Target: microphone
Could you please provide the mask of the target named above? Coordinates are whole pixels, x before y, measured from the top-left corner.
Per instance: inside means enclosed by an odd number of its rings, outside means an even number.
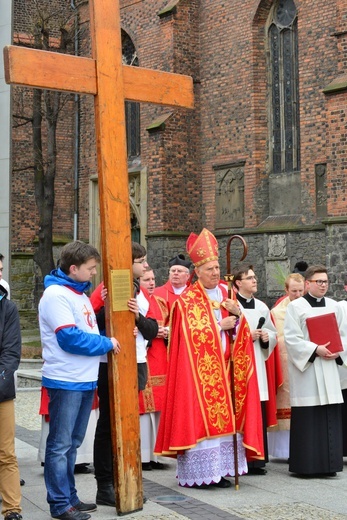
[[[265,317],[260,317],[259,320],[258,324],[256,328],[257,329],[261,329],[265,322]]]

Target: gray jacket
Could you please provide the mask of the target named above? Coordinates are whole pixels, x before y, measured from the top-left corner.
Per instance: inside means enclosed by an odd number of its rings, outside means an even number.
[[[15,398],[15,388],[14,373],[18,368],[21,355],[21,335],[19,315],[17,308],[13,301],[7,300],[7,290],[0,286],[0,375],[0,402],[10,400]]]

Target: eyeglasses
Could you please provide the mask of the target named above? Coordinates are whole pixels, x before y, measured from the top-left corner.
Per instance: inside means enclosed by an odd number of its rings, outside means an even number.
[[[253,275],[254,276],[249,276],[242,279],[240,280],[246,280],[248,281],[253,280],[257,281],[257,277]]]
[[[169,271],[170,274],[175,274],[173,273],[180,274],[189,274],[189,271],[188,270],[178,269],[172,269],[172,267]]]
[[[134,263],[137,263],[142,264],[147,263],[147,259],[145,258],[142,259],[134,260]]]
[[[329,281],[327,280],[323,280],[320,279],[316,280],[307,280],[310,282],[315,283],[320,286],[327,285],[329,284]]]

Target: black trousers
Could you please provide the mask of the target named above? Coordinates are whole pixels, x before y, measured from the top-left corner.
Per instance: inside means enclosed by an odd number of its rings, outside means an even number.
[[[95,477],[98,482],[104,482],[113,483],[114,478],[113,471],[113,457],[111,431],[110,416],[109,391],[108,384],[108,367],[107,363],[100,363],[99,367],[98,384],[99,410],[99,416],[96,428],[94,443],[94,459]]]
[[[347,458],[347,389],[343,389],[342,391],[344,402],[342,406],[342,421],[343,441],[343,456]]]
[[[96,428],[94,443],[94,459],[95,477],[98,482],[114,483],[113,457],[109,398],[108,375],[108,367],[107,363],[100,363],[99,367],[98,382],[99,412],[99,416]],[[137,364],[137,372],[139,390],[143,390],[147,382],[147,363]]]
[[[248,468],[264,468],[266,463],[269,461],[268,456],[267,430],[266,406],[266,401],[261,401],[262,418],[263,428],[264,455],[265,459],[263,460],[253,461],[249,461],[248,464]]]

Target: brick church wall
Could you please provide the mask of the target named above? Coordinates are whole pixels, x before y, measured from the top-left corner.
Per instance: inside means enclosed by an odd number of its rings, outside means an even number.
[[[38,231],[37,227],[38,219],[35,196],[33,161],[32,128],[31,120],[32,114],[32,89],[25,89],[13,86],[12,116],[12,234],[12,251],[32,253]],[[57,127],[57,169],[55,183],[55,206],[53,227],[54,234],[72,237],[73,195],[73,165],[74,143],[74,106],[72,94],[61,94],[61,104],[62,108]],[[31,46],[33,39],[33,32],[32,25],[35,18],[35,7],[30,3],[17,0],[14,4],[14,42]],[[44,162],[47,160],[47,134],[45,125],[43,121],[42,130]],[[49,10],[62,10],[67,4],[62,0],[55,0],[50,3]],[[59,35],[57,31],[52,29],[51,33],[53,46]],[[26,122],[22,117],[27,118]]]
[[[141,104],[141,154],[138,167],[147,171],[147,235],[148,257],[157,274],[159,284],[166,279],[167,261],[178,252],[184,252],[187,235],[204,227],[216,231],[216,177],[223,165],[240,165],[244,178],[244,206],[243,225],[220,225],[217,230],[220,243],[222,272],[225,272],[225,248],[228,237],[235,232],[243,234],[249,244],[249,260],[253,262],[260,280],[258,296],[271,302],[283,289],[272,281],[274,266],[279,265],[289,271],[297,260],[304,259],[310,264],[319,262],[328,264],[333,280],[331,293],[340,297],[340,272],[346,260],[343,256],[346,213],[346,92],[327,94],[323,91],[338,75],[346,72],[347,38],[347,9],[344,0],[311,2],[296,0],[298,12],[301,165],[298,191],[288,190],[288,195],[300,208],[294,224],[284,215],[275,216],[270,227],[263,224],[273,217],[270,213],[269,107],[266,30],[268,17],[274,4],[273,0],[236,0],[231,3],[220,0],[180,0],[165,14],[160,12],[169,5],[169,0],[121,0],[121,26],[135,44],[140,66],[191,75],[194,81],[195,111]],[[13,251],[31,253],[37,232],[32,177],[32,171],[25,169],[30,148],[30,131],[27,125],[14,132],[13,221]],[[72,97],[59,126],[59,171],[57,179],[57,203],[54,220],[54,233],[72,238],[73,197],[74,101]],[[90,180],[97,172],[92,96],[79,96],[79,144],[78,238],[89,241]],[[90,57],[89,16],[88,4],[83,4],[79,11],[79,54]],[[24,0],[15,0],[15,17],[18,31],[25,31]],[[165,122],[151,131],[146,129],[163,115]],[[276,239],[283,245],[279,255],[272,246]],[[63,0],[53,0],[61,5]]]

